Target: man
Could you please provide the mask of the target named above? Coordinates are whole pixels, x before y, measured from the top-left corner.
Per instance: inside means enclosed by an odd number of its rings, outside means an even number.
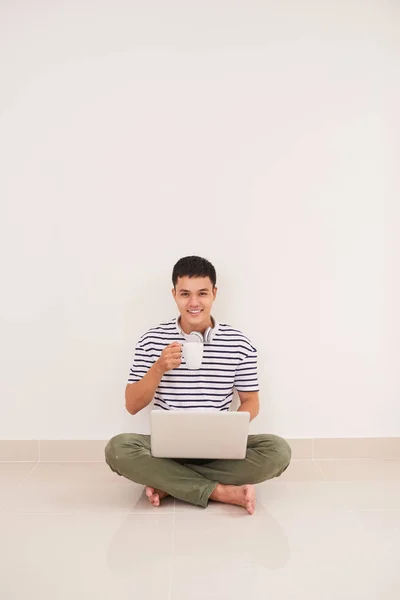
[[[150,330],[143,335],[136,346],[134,359],[125,393],[127,411],[135,415],[154,400],[154,408],[163,410],[207,408],[229,411],[235,387],[240,399],[239,411],[249,411],[251,420],[257,416],[259,409],[257,366],[257,351],[245,335],[226,324],[217,323],[210,314],[217,292],[215,267],[204,258],[189,256],[179,260],[174,267],[172,276],[173,286],[172,293],[180,313],[179,317]],[[146,486],[146,495],[153,506],[159,506],[162,499],[168,495],[205,508],[210,500],[243,506],[250,514],[254,513],[256,496],[254,484],[279,476],[289,466],[291,451],[286,441],[275,435],[249,435],[246,458],[242,460],[177,460],[152,457],[150,449],[150,435],[119,434],[110,440],[105,449],[106,461],[113,471],[133,481]],[[205,334],[203,361],[200,370],[188,370],[182,360],[182,344],[185,340],[184,335],[194,331]]]

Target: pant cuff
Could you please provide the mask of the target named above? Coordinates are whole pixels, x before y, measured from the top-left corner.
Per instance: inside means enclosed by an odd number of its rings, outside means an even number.
[[[208,504],[209,499],[211,495],[217,486],[219,482],[210,482],[210,483],[204,490],[200,498],[199,505],[204,508],[206,508]]]

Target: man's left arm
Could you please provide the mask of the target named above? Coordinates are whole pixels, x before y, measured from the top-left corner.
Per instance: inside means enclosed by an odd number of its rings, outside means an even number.
[[[259,392],[248,392],[238,391],[240,401],[240,405],[237,412],[250,412],[250,421],[256,417],[259,412]]]

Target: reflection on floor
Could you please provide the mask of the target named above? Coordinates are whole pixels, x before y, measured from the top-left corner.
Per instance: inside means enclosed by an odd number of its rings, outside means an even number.
[[[211,503],[206,510],[167,498],[158,509],[149,504],[141,487],[115,475],[103,463],[0,463],[0,599],[5,600],[124,599],[197,600],[263,600],[270,598],[277,600],[397,600],[400,595],[400,460],[295,460],[281,478],[257,486],[257,510],[252,517],[239,507]]]

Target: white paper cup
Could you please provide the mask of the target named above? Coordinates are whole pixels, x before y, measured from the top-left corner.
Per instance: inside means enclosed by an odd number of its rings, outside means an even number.
[[[187,368],[192,370],[196,369],[200,369],[202,361],[203,353],[203,343],[199,342],[187,342],[183,344],[183,354]]]

